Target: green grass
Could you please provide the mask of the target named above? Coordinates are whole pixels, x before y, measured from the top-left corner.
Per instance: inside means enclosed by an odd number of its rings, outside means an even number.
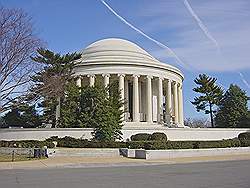
[[[21,161],[27,161],[32,160],[45,159],[44,157],[42,158],[32,158],[34,157],[29,158],[29,156],[25,155],[15,155],[14,160],[14,162]],[[12,162],[12,156],[10,155],[4,154],[0,154],[0,162]]]

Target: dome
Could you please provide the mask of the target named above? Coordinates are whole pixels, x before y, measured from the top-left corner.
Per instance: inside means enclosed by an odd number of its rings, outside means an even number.
[[[89,62],[98,60],[108,60],[112,59],[113,61],[116,60],[120,60],[125,58],[128,59],[140,61],[146,61],[144,60],[153,61],[157,61],[157,60],[144,50],[137,45],[129,41],[123,39],[113,38],[107,38],[109,39],[105,39],[97,41],[93,43],[87,47],[82,51],[82,56],[84,61]]]
[[[151,67],[156,67],[164,69],[173,71],[183,76],[179,69],[175,67],[165,63],[159,61],[143,49],[134,43],[127,40],[116,38],[106,38],[108,39],[103,39],[95,42],[91,44],[81,51],[82,57],[80,60],[81,62],[79,66],[86,64],[113,64],[111,65],[118,64],[129,64],[146,66]]]
[[[147,56],[153,58],[153,57],[140,47],[137,45],[127,40],[116,38],[107,38],[109,39],[105,39],[97,41],[88,46],[84,51],[84,53],[88,53],[92,51],[113,51],[128,52],[137,54],[141,54],[143,56]]]

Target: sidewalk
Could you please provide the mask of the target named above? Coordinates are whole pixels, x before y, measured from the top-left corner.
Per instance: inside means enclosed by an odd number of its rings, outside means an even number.
[[[167,164],[188,163],[199,162],[220,161],[243,160],[250,160],[250,154],[245,154],[243,155],[228,155],[224,156],[202,157],[198,157],[178,158],[171,160],[154,160],[134,159],[122,157],[112,157],[106,158],[96,157],[87,158],[89,157],[52,157],[47,159],[39,160],[26,161],[14,162],[0,162],[0,170],[7,169],[30,169],[53,168],[78,168],[97,167],[120,166],[130,166],[153,165]]]

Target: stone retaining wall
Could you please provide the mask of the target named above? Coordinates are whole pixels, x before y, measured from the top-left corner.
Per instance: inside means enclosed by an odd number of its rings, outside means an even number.
[[[178,158],[193,157],[212,156],[234,155],[245,154],[250,154],[250,147],[242,147],[240,148],[220,148],[200,149],[186,149],[166,150],[135,150],[135,158],[151,160],[160,159],[173,159]]]
[[[70,156],[87,157],[118,157],[120,156],[119,149],[99,148],[57,148],[53,149],[48,149],[49,153],[49,156],[53,157],[62,156]]]
[[[122,131],[123,135],[123,140],[129,139],[131,135],[139,133],[145,133],[162,132],[167,135],[169,140],[175,141],[177,140],[181,141],[190,140],[217,140],[235,138],[239,134],[243,132],[250,131],[250,129],[240,128],[236,129],[228,128],[169,128],[161,126],[155,126],[144,126],[138,127],[140,126],[123,127]],[[76,138],[88,139],[92,138],[92,134],[93,130],[92,128],[54,128],[48,129],[44,128],[38,129],[28,129],[22,128],[24,129],[0,129],[0,140],[43,140],[52,136],[56,136],[60,137],[69,136]]]
[[[15,154],[22,155],[27,155],[31,154],[33,157],[34,151],[34,149],[30,148],[14,148],[4,147],[0,147],[0,154],[4,154],[11,155],[14,150]]]

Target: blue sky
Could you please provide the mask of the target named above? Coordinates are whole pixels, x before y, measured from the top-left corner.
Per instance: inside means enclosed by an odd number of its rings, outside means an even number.
[[[193,80],[197,77],[199,73],[205,73],[218,79],[218,83],[226,89],[231,83],[239,85],[243,89],[250,95],[250,89],[248,83],[250,83],[250,0],[190,0],[188,1],[193,10],[208,30],[210,35],[216,40],[218,46],[210,39],[209,39],[185,5],[183,0],[105,0],[109,5],[129,22],[146,33],[148,35],[171,48],[188,68],[181,67],[171,54],[132,29],[122,22],[113,14],[98,0],[17,0],[0,0],[0,5],[7,7],[14,7],[23,8],[28,14],[32,16],[37,34],[45,41],[48,48],[56,52],[63,53],[78,51],[84,48],[91,43],[97,40],[110,37],[124,38],[136,43],[161,61],[176,66],[182,70],[185,76],[184,87],[184,109],[185,117],[197,117],[206,116],[201,113],[197,113],[195,109],[190,102],[194,98],[195,94],[192,90],[194,86]]]

